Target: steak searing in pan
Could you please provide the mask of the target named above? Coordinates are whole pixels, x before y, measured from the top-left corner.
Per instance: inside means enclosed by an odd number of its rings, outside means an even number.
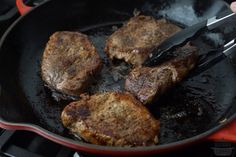
[[[143,105],[131,95],[127,93],[106,92],[106,93],[97,94],[90,96],[82,96],[81,100],[73,102],[66,106],[62,113],[61,118],[64,126],[66,127],[74,134],[81,137],[88,142],[95,144],[115,146],[142,146],[153,145],[158,142],[159,121],[155,119]]]
[[[50,88],[55,89],[63,93],[74,96],[79,96],[84,90],[92,81],[95,74],[99,72],[102,66],[102,61],[99,56],[95,48],[89,40],[87,36],[78,32],[69,32],[65,31],[63,32],[57,32],[53,34],[48,42],[43,55],[42,59],[41,70],[42,78]]]
[[[181,31],[179,27],[166,21],[165,19],[157,20],[151,16],[147,16],[139,15],[132,18],[128,21],[119,29],[115,32],[107,39],[105,47],[105,51],[108,55],[110,59],[116,58],[118,59],[122,59],[129,63],[134,64],[132,65],[138,66],[142,65],[149,55],[151,51],[163,41],[176,32]]]
[[[188,74],[191,69],[193,69],[196,64],[197,60],[197,50],[194,46],[187,45],[181,48],[180,48],[174,53],[178,55],[178,56],[171,60],[170,60],[163,64],[159,66],[155,67],[139,67],[132,70],[129,74],[125,82],[125,89],[129,92],[131,93],[139,100],[144,104],[146,104],[152,102],[154,98],[158,97],[162,94],[168,89],[175,84],[179,82]]]

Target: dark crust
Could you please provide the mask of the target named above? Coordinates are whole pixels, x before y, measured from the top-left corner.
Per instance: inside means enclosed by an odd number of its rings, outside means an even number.
[[[99,56],[95,48],[89,40],[87,36],[81,33],[77,32],[70,32],[65,31],[61,32],[57,32],[52,35],[49,40],[46,46],[45,50],[43,54],[41,66],[41,72],[42,78],[50,88],[54,89],[66,94],[74,96],[79,96],[84,90],[91,82],[95,74],[99,72],[102,67],[102,61]]]
[[[159,121],[155,119],[143,105],[130,94],[126,93],[107,92],[90,96],[83,95],[81,100],[73,102],[66,106],[62,113],[61,118],[64,126],[66,127],[74,134],[81,137],[88,142],[95,144],[103,145],[116,146],[142,146],[153,145],[157,143],[158,139],[157,137],[159,129]]]
[[[162,94],[168,89],[174,85],[179,82],[188,74],[191,69],[193,69],[197,62],[197,49],[194,47],[187,44],[187,45],[177,50],[175,53],[179,55],[173,59],[159,66],[155,67],[141,67],[133,69],[129,74],[125,82],[125,89],[132,94],[139,100],[144,104],[146,104],[150,103],[155,99],[159,97]]]
[[[105,47],[105,51],[108,55],[110,59],[116,58],[119,59],[123,59],[127,62],[132,64],[136,66],[140,66],[145,60],[153,49],[170,36],[179,31],[181,29],[175,25],[168,22],[165,19],[157,20],[153,17],[140,15],[133,17],[119,29],[115,32],[107,39]]]
[[[172,85],[172,74],[171,70],[167,69],[162,69],[164,70],[158,71],[157,69],[149,67],[144,67],[142,68],[136,68],[131,71],[125,82],[125,89],[132,94],[139,100],[144,104],[146,104],[151,103],[154,98],[159,96],[162,93],[170,86]]]

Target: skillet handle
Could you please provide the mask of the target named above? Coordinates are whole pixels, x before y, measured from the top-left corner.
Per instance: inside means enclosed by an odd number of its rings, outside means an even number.
[[[236,120],[233,121],[228,125],[224,128],[217,132],[209,136],[207,139],[213,141],[224,141],[236,143]]]
[[[21,15],[23,15],[30,11],[32,8],[33,7],[30,7],[24,4],[23,0],[16,0],[16,5]]]

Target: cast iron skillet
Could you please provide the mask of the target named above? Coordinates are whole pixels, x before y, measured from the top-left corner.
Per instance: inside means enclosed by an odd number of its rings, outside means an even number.
[[[78,150],[91,153],[116,155],[127,154],[145,154],[158,153],[172,150],[204,139],[234,119],[236,109],[235,105],[236,87],[236,75],[235,71],[234,58],[228,59],[223,61],[214,67],[195,77],[186,79],[167,93],[159,100],[148,107],[155,117],[161,119],[160,144],[155,146],[127,148],[119,147],[113,147],[93,145],[77,139],[70,135],[60,122],[60,114],[63,108],[70,100],[58,100],[58,93],[53,92],[46,87],[40,77],[40,67],[41,57],[46,43],[49,37],[53,32],[65,30],[80,31],[88,35],[97,48],[104,61],[104,69],[101,76],[96,79],[98,83],[89,88],[88,92],[92,93],[103,90],[122,90],[124,80],[114,81],[113,78],[114,73],[110,74],[107,71],[111,65],[103,51],[105,38],[111,34],[116,27],[120,27],[122,23],[132,17],[134,10],[139,11],[143,14],[153,16],[157,18],[164,17],[182,27],[188,26],[198,22],[203,19],[211,17],[224,10],[229,10],[227,5],[222,1],[188,0],[131,0],[128,2],[125,0],[102,0],[98,1],[84,0],[79,0],[63,1],[57,0],[45,2],[17,20],[7,31],[1,40],[0,47],[0,70],[1,74],[0,81],[1,88],[0,97],[0,126],[7,129],[17,129],[33,131],[47,138],[56,142]],[[211,32],[207,32],[193,41],[196,46],[200,48],[199,54],[218,47],[223,44],[225,40],[232,38],[236,29],[229,24],[228,27],[222,27]],[[236,141],[236,136],[216,136],[210,136],[215,139],[224,138],[232,141]],[[126,67],[123,74],[127,73],[129,66],[124,66]],[[18,0],[18,5],[22,3]]]

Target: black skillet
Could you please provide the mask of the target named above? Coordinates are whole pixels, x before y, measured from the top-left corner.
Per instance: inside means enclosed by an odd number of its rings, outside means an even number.
[[[0,44],[0,70],[1,74],[0,79],[0,127],[11,129],[27,130],[35,132],[49,139],[66,146],[85,152],[100,154],[119,155],[123,154],[127,155],[136,154],[142,155],[146,154],[166,152],[204,140],[209,139],[224,139],[236,142],[236,134],[233,134],[236,129],[236,124],[231,126],[231,132],[227,130],[211,135],[235,118],[236,88],[235,58],[227,59],[208,70],[198,76],[191,78],[187,78],[164,95],[155,103],[150,105],[149,108],[153,115],[161,120],[161,130],[159,136],[160,142],[157,146],[128,148],[118,147],[99,146],[87,143],[72,136],[68,132],[62,125],[60,121],[60,114],[62,109],[70,100],[64,101],[56,99],[59,94],[51,91],[43,84],[40,75],[40,63],[42,54],[46,43],[49,37],[53,32],[65,30],[78,31],[88,34],[91,39],[97,48],[104,61],[104,69],[102,74],[98,79],[99,85],[94,85],[87,91],[92,93],[98,90],[122,90],[123,82],[122,78],[119,82],[113,80],[113,75],[107,73],[107,69],[111,66],[103,52],[105,38],[111,34],[116,27],[120,27],[122,23],[132,17],[134,10],[141,11],[142,14],[149,15],[159,18],[162,16],[182,27],[188,26],[198,22],[203,19],[212,17],[222,11],[230,9],[225,2],[218,0],[207,1],[205,0],[152,0],[101,0],[97,1],[85,0],[74,0],[68,1],[56,0],[45,2],[31,10],[31,11],[18,19],[7,31],[2,38]],[[203,53],[222,45],[224,41],[234,37],[235,27],[229,24],[213,31],[204,33],[192,42],[200,49],[199,54]],[[20,0],[17,3],[22,13],[31,9],[25,8]],[[126,74],[128,66],[123,70]]]

